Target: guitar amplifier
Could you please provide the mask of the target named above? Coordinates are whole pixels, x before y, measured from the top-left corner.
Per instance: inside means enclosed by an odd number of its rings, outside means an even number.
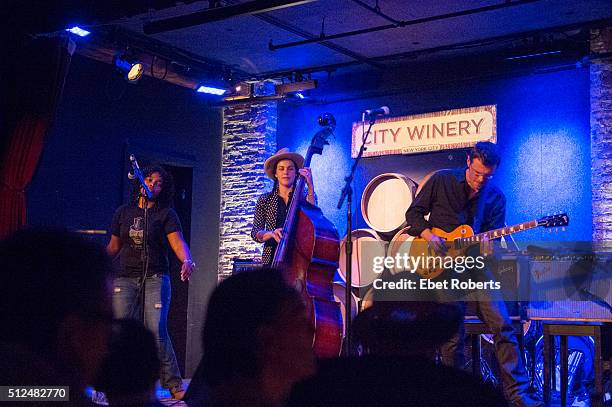
[[[527,272],[528,267],[526,256],[514,253],[506,250],[499,258],[494,271],[495,279],[500,282],[503,289],[502,294],[509,316],[518,319],[525,319],[526,317],[524,306],[527,301],[523,301],[525,296],[520,293],[518,288],[521,280]],[[473,302],[466,302],[465,307],[465,319],[468,320],[478,319],[477,303]]]
[[[529,319],[550,320],[612,322],[612,277],[611,262],[609,257],[592,254],[587,254],[535,256],[529,261],[530,282],[530,301],[527,311]]]

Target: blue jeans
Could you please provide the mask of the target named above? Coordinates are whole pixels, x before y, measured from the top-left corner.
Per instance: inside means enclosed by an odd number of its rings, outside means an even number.
[[[147,328],[154,333],[158,346],[158,353],[161,364],[160,368],[160,382],[163,388],[170,388],[182,382],[181,376],[167,328],[167,320],[171,297],[171,290],[170,277],[166,274],[159,274],[145,278],[145,284],[144,323]],[[138,294],[140,277],[118,277],[114,279],[113,300],[113,310],[115,318],[125,318],[140,319],[140,305]]]

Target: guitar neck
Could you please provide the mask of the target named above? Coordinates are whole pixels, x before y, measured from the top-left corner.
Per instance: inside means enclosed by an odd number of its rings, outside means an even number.
[[[485,239],[491,240],[512,234],[534,228],[538,227],[539,225],[537,220],[533,220],[525,222],[502,228],[496,229],[481,233],[477,234],[473,236],[461,239],[462,242],[468,244],[481,241]]]

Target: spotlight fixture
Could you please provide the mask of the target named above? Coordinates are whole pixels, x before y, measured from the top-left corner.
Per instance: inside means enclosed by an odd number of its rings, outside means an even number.
[[[227,101],[247,99],[252,97],[253,87],[253,83],[248,82],[244,80],[243,82],[239,82],[235,84],[229,90],[225,95],[224,100]]]
[[[131,83],[135,83],[140,79],[144,72],[144,65],[139,61],[134,58],[128,56],[124,54],[117,54],[114,59],[114,64],[118,70],[122,73],[127,81]]]
[[[66,29],[66,31],[79,36],[82,37],[88,36],[90,33],[90,31],[88,31],[77,26],[74,26],[74,27]]]
[[[207,85],[205,84],[201,84],[196,88],[196,92],[220,96],[225,94],[228,90],[219,87]]]

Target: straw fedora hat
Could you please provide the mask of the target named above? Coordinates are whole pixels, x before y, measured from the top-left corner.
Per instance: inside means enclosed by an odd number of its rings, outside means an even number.
[[[274,175],[276,163],[281,160],[288,159],[292,160],[297,166],[296,170],[302,168],[304,164],[304,157],[297,153],[290,152],[288,148],[282,148],[273,155],[266,160],[264,164],[264,170],[268,177],[272,179],[275,179]]]

